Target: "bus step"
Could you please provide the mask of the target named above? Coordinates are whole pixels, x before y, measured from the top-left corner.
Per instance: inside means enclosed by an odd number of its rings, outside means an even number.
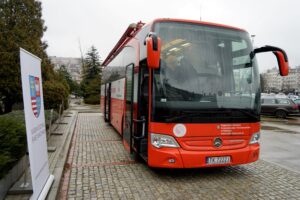
[[[141,153],[140,156],[146,163],[148,160],[148,156],[144,154]]]
[[[147,157],[148,149],[148,139],[146,138],[142,139],[140,141],[140,148],[139,149],[141,154],[145,154]]]

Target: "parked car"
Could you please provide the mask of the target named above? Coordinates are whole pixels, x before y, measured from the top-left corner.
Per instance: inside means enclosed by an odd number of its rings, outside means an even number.
[[[294,100],[299,99],[299,96],[295,95],[289,95],[288,98]]]
[[[280,118],[285,118],[289,115],[291,114],[295,114],[299,113],[298,106],[295,102],[290,99],[286,98],[280,98],[268,96],[264,96],[261,100],[261,113],[267,115],[273,115]]]
[[[279,93],[274,96],[277,98],[287,98],[287,96],[283,93]]]
[[[300,110],[300,98],[292,100],[294,101],[294,104],[295,102],[298,106],[299,112]]]

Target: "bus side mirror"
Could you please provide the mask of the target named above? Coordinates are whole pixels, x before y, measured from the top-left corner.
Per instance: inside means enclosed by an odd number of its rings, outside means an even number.
[[[160,65],[160,55],[161,45],[161,41],[159,37],[157,37],[155,33],[149,33],[147,38],[146,39],[145,44],[146,42],[147,54],[147,63],[148,67],[154,69],[158,69]]]
[[[282,76],[287,76],[289,72],[289,70],[288,61],[286,60],[285,59],[284,53],[280,51],[277,51],[273,52],[277,59],[278,64],[281,77]]]
[[[251,54],[251,59],[253,59],[256,53],[269,52],[273,52],[277,59],[278,64],[281,77],[282,76],[287,76],[289,72],[289,68],[288,59],[287,55],[285,51],[277,47],[269,46],[265,46],[263,47],[254,49],[254,50]]]

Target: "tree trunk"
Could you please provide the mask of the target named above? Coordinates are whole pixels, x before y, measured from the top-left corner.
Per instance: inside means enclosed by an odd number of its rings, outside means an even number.
[[[1,102],[0,103],[0,115],[4,113],[4,112]]]

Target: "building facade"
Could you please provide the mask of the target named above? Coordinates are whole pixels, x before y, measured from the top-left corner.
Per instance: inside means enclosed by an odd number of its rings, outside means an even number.
[[[300,66],[295,67],[297,68],[290,68],[289,71],[289,75],[285,77],[280,76],[279,71],[277,68],[273,68],[262,74],[264,85],[263,91],[266,92],[277,92],[281,91],[286,92],[296,92],[296,93],[300,92]]]
[[[82,79],[82,62],[81,58],[78,58],[62,57],[51,56],[49,57],[51,62],[54,66],[54,69],[57,70],[63,65],[65,66],[67,70],[70,74],[74,81],[75,80],[79,84]]]

